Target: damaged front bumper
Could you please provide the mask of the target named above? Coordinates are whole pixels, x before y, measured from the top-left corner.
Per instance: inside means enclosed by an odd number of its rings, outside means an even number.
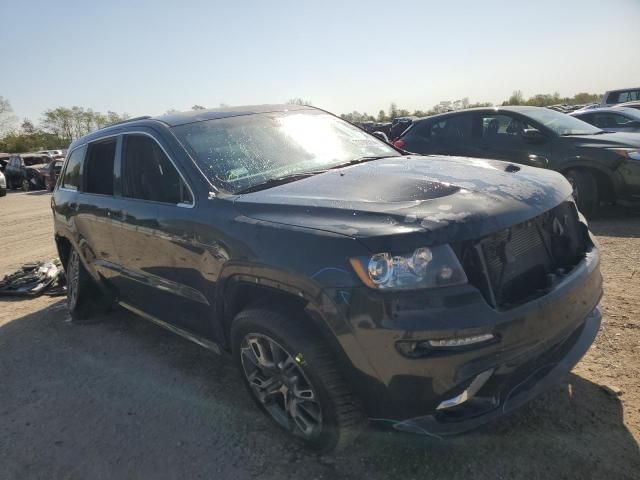
[[[352,382],[369,417],[401,430],[440,435],[461,433],[510,412],[561,380],[581,358],[593,342],[600,326],[601,318],[598,306],[602,293],[602,277],[599,270],[599,252],[595,244],[581,262],[545,295],[517,307],[505,310],[491,308],[477,289],[468,285],[427,292],[411,292],[381,296],[364,289],[352,290],[345,313],[365,362],[361,361],[360,374],[354,376]],[[419,346],[416,350],[403,348],[408,344]],[[446,344],[451,339],[461,343]],[[356,351],[354,344],[347,352]]]
[[[597,306],[578,328],[538,357],[520,366],[504,378],[500,379],[500,365],[479,374],[475,379],[483,384],[475,389],[473,383],[459,395],[450,400],[450,404],[445,400],[434,414],[414,418],[397,422],[392,426],[401,431],[440,436],[457,434],[471,430],[514,411],[553,386],[561,382],[588,350],[597,336],[601,323],[601,311]]]

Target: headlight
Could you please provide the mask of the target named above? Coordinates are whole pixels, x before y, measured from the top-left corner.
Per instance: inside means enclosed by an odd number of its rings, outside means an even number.
[[[458,285],[466,283],[467,277],[452,249],[447,244],[434,247],[421,247],[412,252],[401,255],[394,255],[385,252],[376,254],[370,257],[359,257],[350,259],[351,264],[359,278],[370,288],[385,290],[395,290],[429,288]]]
[[[618,148],[614,149],[610,149],[619,155],[625,158],[627,158],[632,160],[636,160],[640,161],[640,150],[636,149],[624,148]]]

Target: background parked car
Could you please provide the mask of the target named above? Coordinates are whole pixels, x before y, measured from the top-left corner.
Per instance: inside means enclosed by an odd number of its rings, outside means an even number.
[[[614,108],[630,108],[638,110],[640,110],[640,101],[630,101],[632,102],[627,102],[615,105]]]
[[[533,107],[501,107],[472,109],[447,113],[418,120],[393,144],[397,147],[412,152],[424,154],[442,154],[497,159],[557,170],[565,175],[574,187],[574,195],[580,209],[586,214],[590,214],[600,201],[608,201],[630,206],[640,206],[640,135],[633,133],[608,133],[574,117],[547,108]]]
[[[418,117],[412,116],[410,117],[398,117],[394,119],[391,124],[390,131],[388,135],[389,139],[393,141],[399,137],[412,123],[413,121],[418,119]]]
[[[569,114],[606,131],[625,132],[640,132],[640,111],[632,108],[603,108],[574,112]]]
[[[36,153],[40,154],[44,154],[49,155],[53,158],[64,158],[64,154],[63,154],[62,150],[43,150]]]
[[[44,176],[44,172],[51,161],[51,156],[40,154],[16,154],[11,157],[5,169],[5,174],[8,188],[21,188],[26,191],[45,188]]]
[[[634,88],[620,89],[608,91],[604,94],[601,103],[602,106],[610,106],[626,102],[636,101],[640,101],[640,87],[636,87]]]
[[[46,169],[42,172],[44,179],[45,188],[49,191],[53,191],[54,187],[62,169],[62,166],[64,162],[64,158],[55,158],[49,162]]]
[[[0,153],[0,172],[4,172],[6,166],[12,154]]]
[[[6,195],[6,180],[4,175],[1,171],[0,174],[0,197],[2,197]]]

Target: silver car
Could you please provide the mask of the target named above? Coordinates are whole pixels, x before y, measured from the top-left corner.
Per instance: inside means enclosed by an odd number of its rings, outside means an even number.
[[[629,108],[618,107],[614,108],[601,108],[575,111],[569,114],[575,117],[599,128],[606,131],[617,132],[640,132],[640,110]]]
[[[0,197],[5,196],[7,192],[6,189],[6,180],[4,175],[0,170]]]

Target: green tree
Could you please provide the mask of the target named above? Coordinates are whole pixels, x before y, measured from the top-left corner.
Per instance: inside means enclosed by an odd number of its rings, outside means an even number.
[[[515,90],[509,98],[509,99],[504,102],[503,101],[503,105],[522,105],[525,103],[523,94],[521,90]]]
[[[392,101],[389,107],[389,112],[388,117],[391,121],[392,120],[398,117],[398,108],[396,103]]]
[[[9,100],[4,98],[5,97],[0,96],[0,135],[8,132],[13,129],[17,118],[13,115],[13,111],[11,106]]]
[[[304,99],[300,97],[295,97],[290,99],[285,103],[293,105],[302,105],[311,106],[312,104],[311,100]]]

